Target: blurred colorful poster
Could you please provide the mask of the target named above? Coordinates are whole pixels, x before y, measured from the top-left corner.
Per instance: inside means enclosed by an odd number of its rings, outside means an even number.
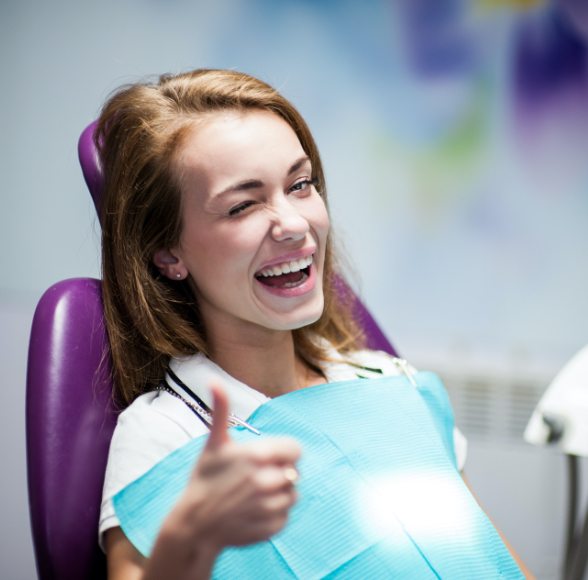
[[[588,12],[586,1],[494,0],[369,0],[365,2],[327,0],[226,0],[214,9],[223,34],[208,34],[210,64],[244,69],[270,81],[295,102],[310,123],[325,161],[334,225],[359,274],[362,294],[391,337],[408,355],[423,350],[459,348],[565,359],[588,341]]]

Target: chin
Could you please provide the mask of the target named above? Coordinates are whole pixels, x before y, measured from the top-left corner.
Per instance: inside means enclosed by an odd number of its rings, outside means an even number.
[[[283,330],[297,330],[308,326],[318,321],[322,316],[324,309],[324,303],[321,301],[320,307],[317,307],[297,315],[293,311],[291,317],[286,317],[290,319],[283,320]]]

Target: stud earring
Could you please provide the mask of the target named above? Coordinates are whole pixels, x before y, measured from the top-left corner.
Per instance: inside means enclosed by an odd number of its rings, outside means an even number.
[[[176,272],[176,277],[177,279],[181,279],[182,278],[182,274],[178,272],[177,274]]]

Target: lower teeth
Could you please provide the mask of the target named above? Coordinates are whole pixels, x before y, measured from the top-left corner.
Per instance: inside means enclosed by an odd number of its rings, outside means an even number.
[[[298,286],[304,282],[306,278],[306,276],[297,282],[287,282],[281,287],[286,288],[292,288]]]
[[[273,283],[268,283],[264,282],[263,278],[259,278],[259,281],[271,287],[277,288],[288,289],[296,287],[302,284],[308,279],[309,275],[306,271],[300,271],[300,276],[295,280],[289,281],[287,280],[282,283],[280,283],[279,277],[274,277],[272,280]],[[287,274],[283,276],[288,276]]]

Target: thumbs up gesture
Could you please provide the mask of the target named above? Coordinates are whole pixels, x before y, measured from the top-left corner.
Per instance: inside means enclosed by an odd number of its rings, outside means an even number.
[[[212,388],[213,396],[213,422],[208,440],[196,465],[188,487],[177,508],[183,512],[187,521],[193,521],[196,536],[202,536],[219,551],[226,546],[238,546],[265,540],[282,529],[286,523],[288,514],[297,497],[294,485],[297,474],[295,465],[300,455],[300,447],[295,440],[287,438],[268,438],[243,444],[236,443],[231,440],[227,427],[229,408],[227,396],[222,387],[215,384]]]

